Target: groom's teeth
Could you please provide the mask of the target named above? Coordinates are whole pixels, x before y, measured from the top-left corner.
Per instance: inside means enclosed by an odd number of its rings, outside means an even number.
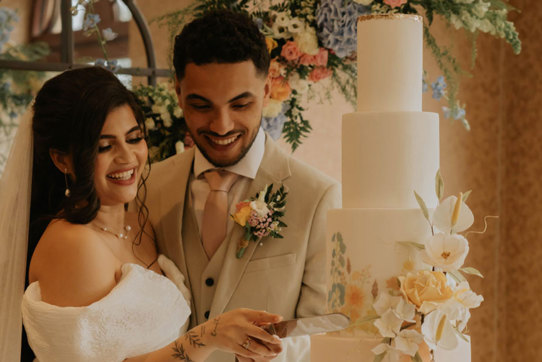
[[[134,169],[127,171],[118,173],[114,173],[107,175],[108,177],[119,180],[127,180],[131,178],[134,172]]]
[[[238,138],[237,134],[236,136],[226,139],[211,139],[213,143],[215,143],[219,145],[227,145],[232,143]]]

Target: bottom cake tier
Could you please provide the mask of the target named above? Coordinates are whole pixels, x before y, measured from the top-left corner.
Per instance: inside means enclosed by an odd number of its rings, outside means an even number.
[[[349,337],[329,334],[323,335],[315,335],[311,336],[311,362],[332,362],[336,361],[345,362],[373,362],[375,357],[371,350],[381,342],[381,338],[354,336]],[[434,351],[433,362],[471,362],[470,343],[460,339],[458,346],[453,351],[438,349]],[[411,362],[410,356],[405,356],[398,361],[389,361],[392,362]],[[424,362],[429,362],[432,358],[426,352],[422,358]]]

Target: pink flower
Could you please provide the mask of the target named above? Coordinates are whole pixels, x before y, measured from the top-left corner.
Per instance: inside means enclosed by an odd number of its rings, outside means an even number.
[[[317,82],[330,76],[331,76],[332,72],[331,70],[325,67],[316,67],[310,72],[309,76],[309,80],[314,81],[312,82]]]
[[[393,8],[399,7],[404,4],[407,3],[408,0],[384,0],[384,3],[388,5]]]
[[[327,66],[328,58],[328,51],[324,48],[320,48],[318,53],[315,57],[315,65],[318,66],[323,66],[323,67]]]
[[[297,61],[300,57],[302,54],[298,47],[296,42],[292,41],[288,41],[282,48],[281,52],[281,56],[285,58],[288,61]]]
[[[302,55],[299,61],[300,64],[305,65],[325,66],[327,65],[328,57],[328,51],[324,48],[319,48],[319,52],[315,55],[305,54]]]

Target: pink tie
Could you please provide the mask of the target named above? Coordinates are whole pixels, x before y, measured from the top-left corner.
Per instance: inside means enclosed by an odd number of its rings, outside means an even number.
[[[202,223],[202,229],[201,233],[203,246],[210,260],[218,248],[226,237],[228,215],[228,193],[231,187],[239,175],[223,170],[214,170],[203,173],[210,187],[210,191],[204,207]]]

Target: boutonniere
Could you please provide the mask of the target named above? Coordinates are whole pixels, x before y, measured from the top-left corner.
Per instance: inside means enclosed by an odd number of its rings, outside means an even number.
[[[267,236],[271,236],[275,238],[284,238],[280,233],[281,229],[287,226],[284,222],[280,220],[284,215],[287,193],[282,185],[276,192],[272,192],[273,184],[269,186],[265,186],[263,190],[257,193],[256,196],[241,202],[236,205],[236,212],[231,216],[235,222],[244,228],[245,232],[244,236],[239,242],[236,253],[237,258],[241,258],[249,244],[250,241],[258,242],[263,238]]]

